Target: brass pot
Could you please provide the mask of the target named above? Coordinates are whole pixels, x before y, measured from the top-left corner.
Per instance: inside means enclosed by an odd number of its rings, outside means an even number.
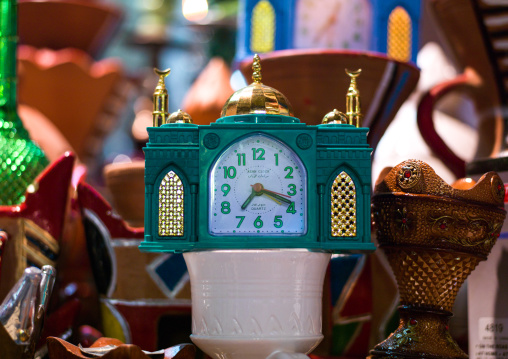
[[[448,322],[457,293],[463,283],[479,262],[486,259],[500,232],[506,213],[503,208],[504,184],[495,172],[486,173],[476,184],[472,183],[469,189],[459,189],[448,185],[423,161],[410,160],[397,165],[381,180],[376,183],[373,199],[373,215],[379,246],[385,253],[397,280],[401,302],[399,327],[385,340],[370,351],[370,358],[468,358],[449,334]]]

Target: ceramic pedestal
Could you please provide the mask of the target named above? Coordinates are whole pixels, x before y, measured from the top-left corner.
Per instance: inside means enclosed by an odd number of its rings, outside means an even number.
[[[297,353],[307,353],[314,349],[322,339],[322,292],[325,273],[331,254],[304,250],[222,250],[212,251],[189,252],[184,254],[190,276],[192,296],[192,341],[207,354],[216,359],[263,359],[276,352]]]

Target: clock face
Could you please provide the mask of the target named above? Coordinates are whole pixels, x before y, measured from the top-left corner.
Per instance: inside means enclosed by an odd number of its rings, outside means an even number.
[[[372,25],[372,17],[370,4],[368,0],[299,0],[297,4],[296,15],[297,13],[294,37],[294,44],[296,48],[336,48],[356,50],[368,50],[370,43],[370,37]]]
[[[209,233],[217,235],[304,235],[307,230],[307,175],[304,165],[295,153],[288,147],[280,141],[268,136],[260,134],[254,134],[239,140],[226,149],[217,160],[210,171],[209,204]]]

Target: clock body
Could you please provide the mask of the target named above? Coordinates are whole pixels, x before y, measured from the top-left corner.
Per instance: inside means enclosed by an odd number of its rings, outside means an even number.
[[[375,250],[370,238],[371,149],[366,142],[368,129],[345,124],[309,126],[290,116],[260,114],[225,116],[210,125],[170,124],[148,128],[149,138],[145,151],[145,237],[140,247],[141,251],[164,252],[181,252],[199,250],[293,248],[335,252],[362,252]]]
[[[295,152],[281,141],[261,133],[255,133],[246,136],[232,143],[219,157],[211,167],[209,183],[209,208],[208,213],[209,233],[215,235],[249,235],[253,234],[270,235],[302,235],[306,233],[307,225],[307,172],[304,165]]]
[[[296,8],[296,16],[293,46],[300,49],[311,48],[327,48],[332,49],[336,48],[365,51],[370,50],[372,22],[372,12],[370,0],[298,0]]]

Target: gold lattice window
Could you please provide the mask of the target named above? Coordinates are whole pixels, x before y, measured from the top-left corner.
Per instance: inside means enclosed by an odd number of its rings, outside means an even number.
[[[182,236],[184,231],[184,189],[182,181],[174,171],[171,171],[166,174],[161,183],[159,189],[159,236]]]
[[[334,180],[331,191],[331,233],[333,237],[352,237],[356,236],[356,231],[357,227],[356,222],[356,190],[354,182],[350,176],[346,172],[342,171]]]
[[[263,53],[273,51],[275,39],[275,10],[269,1],[265,0],[262,0],[257,3],[252,12],[251,23],[251,37],[250,46],[252,52]]]
[[[412,25],[410,17],[406,10],[398,5],[390,14],[388,22],[388,56],[396,60],[403,61],[409,61],[411,57],[412,41],[411,43],[412,33]]]

